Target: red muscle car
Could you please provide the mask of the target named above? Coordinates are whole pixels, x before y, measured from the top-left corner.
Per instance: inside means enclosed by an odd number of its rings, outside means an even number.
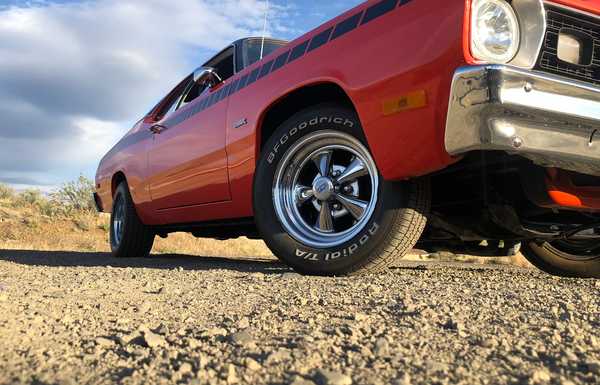
[[[370,0],[291,42],[252,37],[234,42],[183,80],[115,145],[99,164],[96,199],[99,210],[112,213],[110,242],[115,257],[147,257],[156,235],[163,237],[182,230],[198,237],[226,239],[244,236],[263,239],[277,256],[301,273],[327,275],[374,272],[385,268],[416,246],[431,251],[507,256],[521,251],[534,265],[552,274],[600,277],[600,2],[595,0]]]

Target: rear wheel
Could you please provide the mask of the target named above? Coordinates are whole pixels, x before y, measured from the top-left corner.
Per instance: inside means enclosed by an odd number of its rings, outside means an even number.
[[[121,183],[117,188],[113,200],[113,208],[111,216],[110,233],[110,243],[113,256],[118,258],[147,257],[152,249],[155,236],[151,229],[140,221],[126,183]]]
[[[425,226],[425,214],[429,205],[429,185],[424,181],[401,183],[388,182],[382,178],[366,145],[358,119],[353,111],[337,106],[323,105],[300,112],[281,125],[265,146],[255,178],[254,204],[257,226],[267,244],[276,255],[299,272],[308,274],[331,275],[372,272],[383,270],[415,246]]]
[[[558,240],[550,242],[537,242],[533,241],[524,246],[522,253],[533,265],[550,274],[559,276],[591,278],[600,278],[600,241],[596,240]]]

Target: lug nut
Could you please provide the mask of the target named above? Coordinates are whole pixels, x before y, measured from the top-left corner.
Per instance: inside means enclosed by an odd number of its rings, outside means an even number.
[[[518,148],[522,147],[523,143],[523,140],[519,137],[514,137],[512,141],[512,144],[514,148]]]

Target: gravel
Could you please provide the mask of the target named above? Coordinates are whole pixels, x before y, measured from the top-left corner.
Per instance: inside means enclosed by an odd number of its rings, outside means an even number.
[[[103,254],[0,251],[0,383],[73,384],[170,384],[288,384],[301,385],[400,384],[600,384],[600,286],[597,281],[555,278],[534,270],[503,266],[407,262],[383,275],[346,278],[302,277],[274,261],[232,260],[174,256],[139,260],[114,260]]]

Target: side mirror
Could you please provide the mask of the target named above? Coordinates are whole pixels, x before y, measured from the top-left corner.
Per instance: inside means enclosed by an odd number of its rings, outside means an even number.
[[[208,67],[201,67],[194,71],[193,78],[194,78],[194,82],[207,87],[211,88],[219,84],[223,81],[214,68]]]

